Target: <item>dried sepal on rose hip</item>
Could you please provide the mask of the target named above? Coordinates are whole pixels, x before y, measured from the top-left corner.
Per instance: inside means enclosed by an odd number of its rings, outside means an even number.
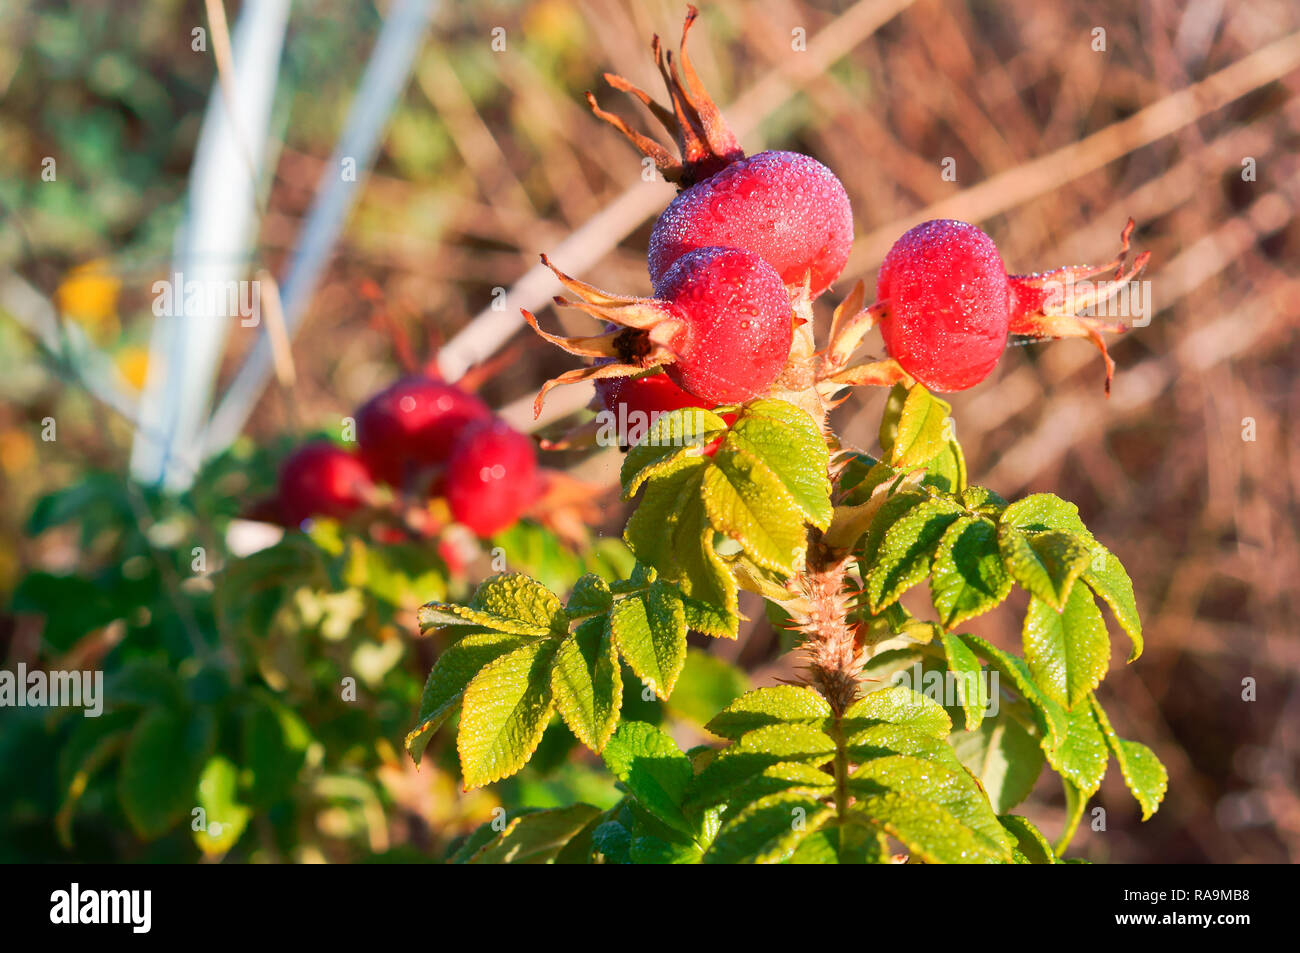
[[[809,156],[787,151],[766,151],[746,158],[716,105],[704,89],[685,51],[685,39],[698,12],[691,6],[683,29],[680,77],[671,52],[662,51],[657,35],[651,47],[670,94],[671,111],[621,77],[606,73],[606,80],[615,88],[631,94],[648,107],[676,139],[682,156],[679,161],[657,142],[630,129],[621,119],[599,108],[590,92],[587,98],[597,116],[618,128],[643,154],[651,158],[665,178],[683,189],[655,223],[648,252],[648,267],[656,290],[676,260],[692,249],[714,246],[741,248],[758,254],[771,264],[789,287],[810,286],[810,297],[820,296],[843,271],[853,240],[853,221],[848,195],[837,177],[825,166]]]
[[[964,390],[982,381],[998,363],[1010,338],[1051,339],[1086,336],[1102,353],[1106,370],[1106,389],[1109,393],[1114,367],[1101,332],[1123,333],[1123,323],[1101,321],[1080,313],[1111,298],[1143,269],[1150,255],[1144,252],[1125,268],[1134,223],[1130,220],[1122,232],[1120,254],[1103,266],[1079,265],[1031,275],[1008,275],[993,239],[973,224],[951,220],[933,220],[914,227],[894,242],[877,275],[877,303],[850,316],[837,315],[824,364],[828,383],[841,385],[880,384],[914,380],[937,392]],[[873,323],[879,325],[889,360],[840,369]],[[1112,270],[1115,276],[1101,286],[1090,282],[1075,292],[1073,284]]]
[[[554,385],[633,376],[652,367],[663,366],[670,380],[709,407],[745,401],[765,391],[780,375],[790,354],[795,318],[785,285],[772,267],[756,254],[733,248],[701,248],[682,256],[664,277],[654,298],[616,296],[574,279],[551,267],[561,282],[578,300],[557,297],[557,304],[576,307],[614,326],[598,336],[565,337],[542,332],[534,315],[524,309],[524,318],[543,337],[575,355],[610,360],[570,371],[545,383],[534,405],[539,415],[545,396]]]
[[[675,157],[656,141],[631,129],[621,118],[600,108],[593,94],[588,91],[586,98],[595,115],[616,128],[644,155],[652,160],[665,179],[686,188],[714,174],[731,162],[743,158],[744,154],[714,101],[705,90],[686,52],[687,36],[698,14],[697,7],[689,6],[682,33],[680,49],[680,74],[671,51],[663,50],[658,34],[653,36],[651,47],[653,55],[670,97],[671,110],[656,103],[648,94],[617,74],[605,73],[604,78],[612,87],[635,97],[649,109],[673,138],[679,148],[680,158]]]

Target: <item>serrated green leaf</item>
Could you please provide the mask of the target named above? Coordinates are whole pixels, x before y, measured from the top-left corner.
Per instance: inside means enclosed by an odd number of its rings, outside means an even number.
[[[464,690],[483,667],[501,656],[522,646],[529,641],[526,637],[497,632],[469,634],[444,651],[437,660],[426,682],[421,699],[417,724],[405,737],[405,746],[417,765],[434,732],[459,704]]]
[[[573,588],[565,607],[566,614],[572,619],[605,613],[611,608],[613,598],[610,587],[606,581],[594,573],[588,573],[580,578]]]
[[[565,723],[579,740],[598,755],[613,732],[617,723],[622,699],[622,681],[618,657],[607,617],[598,617],[584,621],[559,645],[551,672],[551,688],[555,705]]]
[[[983,518],[961,517],[952,523],[945,532],[934,555],[932,566],[931,592],[933,603],[943,625],[952,628],[995,607],[1005,599],[1012,587],[1012,581],[1003,564],[997,541],[997,530],[994,524]]]
[[[793,574],[806,549],[807,531],[799,505],[771,469],[759,458],[724,441],[705,471],[702,486],[704,507],[713,528],[738,543],[753,562],[766,569],[786,575]]]
[[[735,789],[773,765],[786,761],[812,765],[822,764],[834,757],[836,744],[825,732],[814,726],[795,724],[774,724],[752,730],[724,750],[695,777],[687,802],[691,806],[707,806],[725,801]]]
[[[1056,745],[1063,740],[1068,730],[1068,723],[1065,709],[1046,695],[1034,681],[1028,668],[1024,661],[998,648],[982,638],[964,633],[963,638],[982,659],[1003,678],[1009,679],[1016,690],[1028,704],[1045,738],[1044,744]]]
[[[794,851],[783,863],[792,865],[824,865],[841,863],[839,853],[840,833],[841,829],[838,824],[829,822],[824,824],[817,830],[806,834],[798,843]]]
[[[930,499],[927,493],[914,489],[901,490],[886,498],[874,517],[864,537],[860,562],[863,567],[874,565],[880,545],[887,531],[913,508]]]
[[[1057,864],[1058,860],[1045,836],[1028,820],[1016,815],[1001,815],[998,819],[1003,826],[1016,840],[1017,848],[1025,858],[1025,862],[1032,864]]]
[[[1045,762],[1044,754],[1038,742],[1013,717],[986,718],[975,731],[954,732],[949,741],[958,757],[980,782],[995,810],[1005,814],[1029,796]]]
[[[850,808],[848,814],[851,821],[864,824],[873,829],[882,830],[903,843],[913,855],[928,863],[1001,863],[1011,861],[1011,852],[999,850],[988,839],[977,834],[938,804],[912,794],[891,791],[862,798]]]
[[[1061,612],[1031,596],[1023,627],[1023,641],[1026,661],[1036,683],[1048,697],[1067,708],[1072,708],[1085,699],[1104,677],[1109,666],[1110,644],[1105,624],[1087,587],[1079,586],[1071,592]]]
[[[189,812],[196,802],[196,786],[215,745],[216,735],[214,720],[209,710],[184,711],[158,707],[149,710],[139,719],[128,738],[118,772],[118,799],[131,826],[140,837],[151,840],[161,836]]]
[[[660,699],[668,699],[686,660],[686,639],[687,631],[684,606],[677,589],[656,580],[641,591],[620,597],[611,611],[609,620],[614,640],[622,657],[637,675],[652,686]]]
[[[908,794],[934,803],[945,809],[961,824],[985,842],[988,848],[1009,858],[1012,841],[1000,824],[994,811],[980,786],[954,755],[939,761],[904,755],[891,755],[870,760],[855,769],[848,780],[849,790],[857,797],[867,797],[889,791]]]
[[[479,787],[515,773],[529,760],[540,742],[553,709],[550,669],[559,643],[551,638],[526,643],[489,663],[474,678],[464,692],[457,745],[466,790]]]
[[[966,509],[997,520],[1008,505],[1006,501],[995,492],[987,488],[978,486],[969,486],[958,495],[962,504]]]
[[[762,399],[745,405],[724,442],[724,446],[731,445],[760,459],[777,478],[795,501],[807,522],[824,530],[829,524],[833,510],[830,499],[831,486],[828,474],[829,458],[826,441],[815,421],[805,410],[783,401]]]
[[[864,579],[866,589],[873,611],[880,612],[909,588],[924,579],[929,573],[932,556],[945,532],[960,516],[960,510],[947,500],[928,500],[910,509],[886,531],[875,556],[874,564]]]
[[[602,814],[598,808],[584,804],[575,804],[567,807],[531,812],[514,817],[498,835],[474,853],[466,862],[473,864],[543,864],[552,862],[569,841],[574,837],[594,818]]]
[[[714,530],[708,519],[703,502],[703,482],[707,464],[697,457],[679,461],[658,474],[647,485],[640,504],[627,523],[623,537],[640,562],[657,570],[661,577],[677,583],[685,596],[734,616],[737,612],[737,586],[730,572],[713,548]]]
[[[643,722],[626,721],[620,724],[602,753],[606,766],[645,810],[671,828],[692,837],[695,829],[683,813],[682,805],[693,776],[692,763],[664,731]]]
[[[733,790],[727,801],[723,818],[728,819],[749,804],[763,797],[780,792],[797,791],[818,798],[829,795],[835,784],[834,776],[817,767],[797,762],[781,762],[768,767]]]
[[[947,421],[951,412],[951,405],[933,395],[920,384],[914,384],[908,391],[899,412],[888,460],[894,467],[920,466],[938,455],[944,448],[950,436]]]
[[[1129,637],[1132,645],[1127,661],[1131,663],[1139,657],[1143,650],[1143,641],[1141,623],[1131,580],[1118,558],[1102,547],[1098,547],[1093,553],[1081,576],[1096,595],[1100,596],[1109,606],[1119,624]]]
[[[710,411],[699,408],[685,408],[660,415],[647,431],[643,439],[629,449],[621,468],[620,478],[625,499],[631,499],[647,480],[658,478],[691,460],[698,461],[703,449],[728,428],[725,420]]]
[[[1098,790],[1106,771],[1108,756],[1107,742],[1090,705],[1083,704],[1066,713],[1068,729],[1060,745],[1050,746],[1044,739],[1043,748],[1049,763],[1062,777],[1072,783],[1081,793],[1085,800]]]
[[[956,677],[958,699],[963,709],[965,728],[969,731],[976,730],[983,719],[989,704],[988,687],[984,677],[984,670],[973,650],[956,634],[944,632],[941,637],[948,668]]]
[[[1013,526],[1004,523],[998,529],[998,546],[1006,569],[1013,579],[1037,598],[1056,609],[1061,609],[1073,588],[1073,584],[1091,557],[1091,547],[1080,538],[1062,532],[1052,531],[1028,534]]]
[[[767,725],[783,723],[799,723],[821,725],[832,713],[829,704],[811,688],[804,686],[785,685],[760,688],[747,693],[732,703],[704,726],[707,730],[718,736],[734,740],[747,732]]]
[[[1152,750],[1143,744],[1120,738],[1114,730],[1107,715],[1094,695],[1091,699],[1092,711],[1109,748],[1116,758],[1127,786],[1141,807],[1143,821],[1148,820],[1158,809],[1168,787],[1168,772]]]
[[[565,618],[562,604],[558,598],[541,584],[522,574],[500,574],[482,582],[468,606],[435,602],[422,606],[418,614],[421,629],[444,626],[476,626],[488,630],[527,636],[542,637],[564,628]]]
[[[1006,507],[1002,514],[999,522],[1029,532],[1056,531],[1074,535],[1091,536],[1078,514],[1077,506],[1050,493],[1037,493],[1024,498]]]
[[[951,719],[939,703],[906,686],[896,685],[871,692],[851,705],[845,712],[841,723],[844,730],[850,732],[872,727],[876,722],[902,726],[935,738],[945,738],[952,729]]]
[[[632,841],[631,833],[626,827],[616,821],[608,821],[601,824],[593,831],[592,840],[593,853],[600,855],[604,863],[613,864],[631,864],[630,852]]]
[[[724,824],[704,858],[704,862],[712,864],[737,863],[780,863],[790,858],[803,838],[815,831],[832,818],[834,813],[831,807],[812,796],[796,791],[788,791],[765,796],[751,803]]]

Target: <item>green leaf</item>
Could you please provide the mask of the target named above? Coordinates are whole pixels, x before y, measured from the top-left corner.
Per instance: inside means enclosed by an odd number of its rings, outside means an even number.
[[[577,836],[590,821],[602,813],[598,808],[584,804],[576,804],[567,807],[531,812],[514,817],[497,836],[475,852],[466,862],[473,864],[543,864],[553,862],[558,854],[573,837]]]
[[[839,855],[840,833],[842,829],[838,824],[823,824],[818,830],[808,833],[799,841],[794,851],[784,863],[793,865],[826,865],[842,863]]]
[[[727,566],[713,548],[714,529],[707,516],[702,499],[704,475],[709,465],[698,458],[685,458],[657,475],[647,486],[640,504],[627,523],[623,537],[640,562],[655,568],[664,579],[677,583],[686,597],[719,609],[728,616],[737,615],[737,585]]]
[[[686,616],[680,593],[673,587],[655,579],[643,590],[619,598],[610,613],[609,622],[618,651],[637,676],[650,684],[661,699],[667,699],[672,691],[686,659]]]
[[[704,507],[713,528],[737,542],[754,563],[766,569],[786,575],[792,575],[806,550],[807,531],[799,504],[777,477],[758,457],[724,441],[705,472],[702,485]]]
[[[989,703],[988,688],[984,678],[984,671],[979,659],[959,635],[943,632],[941,637],[948,668],[956,677],[957,695],[964,712],[966,730],[972,731],[979,727]]]
[[[1068,730],[1060,745],[1052,747],[1044,739],[1043,748],[1049,763],[1061,776],[1073,784],[1081,793],[1085,800],[1097,791],[1105,774],[1108,760],[1107,742],[1090,705],[1085,704],[1067,712]]]
[[[243,768],[241,779],[248,803],[256,808],[267,807],[287,797],[291,792],[307,759],[307,752],[312,739],[310,730],[297,713],[269,694],[259,693],[242,712],[241,729]]]
[[[127,742],[118,773],[118,798],[131,826],[140,837],[151,840],[164,834],[196,805],[196,788],[203,769],[214,748],[216,735],[213,715],[207,710],[183,711],[160,707],[148,710],[136,724]]]
[[[1050,844],[1042,833],[1029,820],[1016,815],[1001,815],[998,819],[1006,830],[1014,837],[1017,843],[1017,848],[1030,864],[1057,864],[1058,860]]]
[[[958,757],[980,782],[995,810],[1005,814],[1029,796],[1041,772],[1045,758],[1039,743],[1012,717],[996,717],[983,720],[977,730],[956,732],[950,737],[951,744]]]
[[[886,531],[875,556],[874,564],[864,581],[873,611],[880,612],[909,588],[924,579],[929,573],[932,556],[945,532],[960,516],[959,507],[945,500],[929,500],[911,508]]]
[[[951,412],[951,405],[933,395],[920,384],[916,384],[907,390],[906,396],[899,410],[891,444],[888,450],[888,462],[897,467],[909,467],[923,464],[935,457],[944,449],[950,437],[947,421]]]
[[[617,821],[608,821],[599,825],[592,834],[592,844],[593,854],[597,854],[604,863],[613,864],[631,864],[630,854],[632,839],[630,831]]]
[[[943,626],[952,628],[997,606],[1010,592],[1012,580],[1004,567],[997,543],[997,529],[988,519],[961,517],[951,524],[943,536],[933,558],[931,586],[932,600]]]
[[[736,700],[705,725],[706,729],[718,736],[734,740],[749,731],[768,725],[783,723],[823,724],[832,714],[829,704],[811,688],[804,686],[785,685],[755,689]]]
[[[913,488],[896,492],[887,497],[872,520],[864,538],[860,563],[865,567],[874,565],[878,551],[887,531],[913,508],[931,499],[925,492]]]
[[[1061,532],[1049,531],[1029,535],[1015,527],[1004,523],[998,529],[998,544],[1006,569],[1013,579],[1033,595],[1055,609],[1060,609],[1071,592],[1076,579],[1091,557],[1091,547],[1081,538]]]
[[[952,729],[951,719],[939,703],[908,687],[899,685],[880,689],[864,696],[849,707],[843,715],[842,726],[845,731],[855,731],[881,723],[903,726],[928,736],[943,739]]]
[[[1034,681],[1024,661],[998,648],[980,637],[964,633],[963,638],[981,658],[1003,678],[1009,679],[1017,691],[1028,704],[1045,738],[1044,744],[1054,745],[1063,740],[1068,730],[1068,722],[1065,709],[1046,695]]]
[[[1168,787],[1168,773],[1164,766],[1150,748],[1138,742],[1121,739],[1114,730],[1104,710],[1094,695],[1091,699],[1092,711],[1110,750],[1116,758],[1127,786],[1141,807],[1143,821],[1148,820],[1158,809]]]
[[[1127,573],[1118,558],[1102,547],[1098,547],[1093,553],[1081,576],[1092,590],[1108,604],[1116,619],[1131,640],[1132,647],[1127,661],[1131,663],[1141,655],[1143,648],[1142,630],[1132,583]]]
[[[848,781],[849,790],[857,796],[865,797],[891,791],[918,797],[938,805],[948,812],[988,848],[1009,858],[1012,841],[1000,824],[994,811],[980,786],[954,755],[940,761],[904,755],[892,755],[869,760],[854,770]]]
[[[834,512],[830,499],[831,486],[828,474],[829,460],[826,439],[814,419],[804,410],[784,401],[761,399],[746,404],[724,441],[724,447],[733,447],[762,461],[781,483],[800,510],[807,522],[823,530],[828,526]]]
[[[812,765],[822,764],[832,759],[836,750],[834,741],[823,731],[813,726],[797,724],[773,724],[748,732],[737,741],[720,752],[695,779],[687,804],[694,806],[707,806],[727,800],[734,790],[773,765],[786,761]]]
[[[693,776],[692,763],[665,732],[648,723],[629,721],[620,724],[602,753],[606,766],[625,787],[638,804],[656,818],[675,830],[693,837],[694,828],[683,812],[682,805]]]
[[[193,832],[194,840],[205,855],[220,855],[226,853],[238,842],[251,816],[251,810],[239,800],[237,793],[238,771],[235,765],[225,757],[217,756],[210,759],[202,772],[197,787],[198,806],[203,807],[205,824],[203,828]]]
[[[1077,506],[1050,493],[1041,493],[1028,496],[1006,507],[1001,516],[1000,524],[1012,526],[1028,532],[1056,531],[1090,538],[1090,534],[1078,514]]]
[[[620,477],[625,499],[631,499],[645,481],[659,478],[691,461],[700,463],[701,450],[729,428],[725,420],[710,411],[699,408],[686,408],[660,415],[647,431],[643,439],[629,449],[622,465]]]
[[[528,638],[497,632],[469,634],[445,650],[439,657],[427,680],[422,694],[417,725],[405,736],[405,745],[413,760],[418,764],[434,732],[459,704],[465,689],[482,668],[499,657],[526,644]]]
[[[480,585],[469,606],[435,602],[423,606],[417,615],[422,629],[444,626],[477,626],[487,630],[526,636],[543,637],[565,628],[565,614],[559,599],[541,584],[521,574],[502,574],[489,578]]]
[[[1031,598],[1023,626],[1025,658],[1035,681],[1047,696],[1070,709],[1085,699],[1104,677],[1109,666],[1110,644],[1105,624],[1089,590],[1081,586],[1072,591],[1061,612],[1035,598]]]
[[[725,823],[704,857],[704,862],[714,864],[741,863],[780,863],[790,858],[804,837],[817,830],[834,816],[833,808],[814,797],[794,790],[768,795],[751,803]]]
[[[551,672],[551,688],[557,710],[574,735],[598,755],[613,732],[617,723],[622,699],[622,682],[617,653],[611,633],[608,619],[599,617],[585,620],[559,645]]]
[[[913,855],[928,863],[1000,863],[1011,861],[1011,850],[1003,851],[959,821],[953,814],[934,802],[910,793],[890,791],[862,798],[850,808],[848,814],[850,820],[887,833],[903,843]]]
[[[752,802],[775,793],[797,791],[816,797],[823,797],[829,794],[836,783],[833,775],[817,767],[796,762],[781,762],[768,767],[733,790],[727,801],[724,819],[728,819]]]
[[[466,791],[517,773],[537,749],[553,709],[550,670],[559,643],[552,639],[531,641],[487,664],[470,683],[464,693],[457,744]]]
[[[606,613],[611,607],[613,598],[608,583],[595,573],[588,573],[580,578],[574,586],[565,608],[566,614],[572,619]]]

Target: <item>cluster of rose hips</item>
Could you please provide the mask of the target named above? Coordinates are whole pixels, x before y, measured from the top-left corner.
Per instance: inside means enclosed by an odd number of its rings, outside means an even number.
[[[825,398],[844,386],[918,381],[936,392],[971,388],[991,372],[1012,338],[1086,337],[1100,348],[1106,360],[1108,389],[1112,366],[1099,332],[1125,329],[1078,315],[1134,276],[1147,260],[1144,254],[1126,274],[1122,255],[1102,268],[1081,266],[1040,274],[1009,277],[994,242],[976,226],[953,220],[928,221],[908,231],[892,246],[878,274],[876,303],[841,322],[839,314],[827,349],[792,356],[797,331],[811,320],[811,301],[827,290],[846,265],[853,238],[853,217],[845,188],[831,171],[808,155],[772,150],[746,157],[699,80],[685,51],[686,36],[698,12],[690,7],[678,59],[655,38],[651,48],[672,100],[668,109],[621,77],[606,73],[607,82],[643,102],[676,140],[680,158],[587,98],[597,116],[617,127],[681,190],[652,227],[647,263],[655,296],[644,299],[611,294],[562,274],[543,258],[574,298],[556,297],[556,303],[576,307],[607,323],[603,333],[588,337],[561,337],[543,332],[529,311],[523,317],[546,339],[595,362],[547,382],[537,400],[537,410],[551,386],[594,379],[599,400],[611,415],[639,410],[654,414],[685,407],[733,404],[760,395],[816,388]],[[848,369],[848,358],[869,329],[879,325],[888,359]],[[1110,291],[1072,292],[1073,282],[1116,268]],[[1131,224],[1122,235],[1126,252]]]
[[[276,496],[282,521],[294,527],[313,515],[344,519],[363,509],[399,504],[418,514],[429,498],[444,498],[452,519],[482,537],[488,537],[514,524],[539,497],[541,482],[532,441],[503,423],[477,396],[427,375],[406,376],[369,399],[355,414],[358,449],[355,453],[327,441],[309,442],[289,456],[282,467]],[[381,483],[392,489],[391,495],[378,490]]]

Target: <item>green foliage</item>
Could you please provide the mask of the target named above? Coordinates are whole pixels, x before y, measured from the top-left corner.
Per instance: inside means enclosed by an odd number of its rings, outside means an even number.
[[[1073,506],[1047,493],[1009,504],[991,490],[970,485],[946,404],[917,386],[893,390],[881,426],[882,461],[854,451],[831,460],[824,436],[808,413],[778,401],[663,415],[624,461],[624,495],[641,497],[624,535],[638,562],[625,579],[582,578],[565,602],[522,576],[490,579],[467,605],[431,603],[420,618],[453,640],[433,669],[409,747],[416,756],[432,728],[461,704],[458,746],[467,787],[516,772],[528,760],[555,709],[577,739],[602,756],[623,797],[605,812],[521,816],[499,832],[471,839],[476,858],[547,857],[557,862],[642,863],[887,863],[899,857],[926,862],[1056,863],[1113,754],[1146,818],[1158,807],[1168,780],[1151,750],[1116,736],[1094,694],[1110,666],[1110,636],[1095,598],[1105,602],[1140,654],[1141,632],[1131,582],[1115,557],[1090,534]],[[762,594],[772,618],[800,626],[811,641],[827,622],[858,626],[864,694],[851,702],[808,685],[769,686],[720,697],[703,726],[724,744],[682,752],[664,730],[629,713],[618,671],[624,666],[676,712],[684,684],[693,699],[706,689],[687,678],[686,632],[735,635],[740,587]],[[1072,820],[1057,850],[1028,821],[1010,813],[1030,794],[1045,765],[1061,776]],[[1021,658],[957,627],[1001,605],[1017,584],[1028,593]],[[813,559],[861,578],[861,591],[820,603],[809,579]],[[899,600],[925,582],[939,622],[918,620]],[[572,834],[561,847],[553,835],[562,827]]]

